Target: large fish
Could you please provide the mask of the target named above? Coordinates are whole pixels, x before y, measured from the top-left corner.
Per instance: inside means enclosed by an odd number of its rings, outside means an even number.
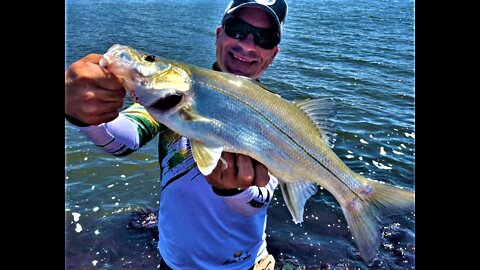
[[[152,117],[172,130],[190,139],[193,156],[201,173],[205,175],[210,174],[220,160],[222,151],[239,153],[252,157],[266,166],[271,174],[279,178],[283,197],[295,223],[303,222],[303,211],[306,200],[317,191],[319,184],[332,194],[340,204],[361,256],[366,262],[372,262],[376,255],[381,239],[378,223],[383,216],[414,211],[414,192],[409,190],[368,179],[350,170],[332,150],[329,145],[332,123],[329,119],[335,115],[336,111],[334,103],[331,99],[316,99],[292,103],[269,91],[262,85],[248,78],[214,71],[177,62],[156,56],[143,53],[126,46],[114,45],[106,53],[100,63],[110,71],[123,79],[125,88],[136,96]]]

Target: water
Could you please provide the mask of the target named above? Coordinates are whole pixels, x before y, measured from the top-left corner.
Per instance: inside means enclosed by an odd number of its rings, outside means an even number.
[[[262,77],[262,82],[289,100],[320,97],[335,97],[339,102],[337,118],[337,134],[334,150],[351,169],[371,178],[414,189],[415,134],[414,104],[415,100],[414,77],[414,1],[338,0],[290,0],[285,32],[278,55],[270,68]],[[65,246],[66,269],[156,269],[159,261],[155,240],[151,234],[132,231],[127,228],[133,210],[143,208],[158,209],[159,175],[155,140],[128,157],[116,158],[103,153],[88,141],[66,122],[65,165]],[[162,0],[72,0],[66,2],[65,66],[91,52],[104,53],[113,44],[120,43],[154,54],[209,68],[215,57],[215,29],[227,4],[228,0]],[[306,204],[305,223],[294,225],[278,189],[270,206],[267,228],[269,250],[276,256],[278,269],[320,269],[329,266],[333,269],[415,269],[415,215],[409,214],[385,219],[381,229],[384,235],[378,261],[370,268],[359,258],[340,209],[334,198],[325,191],[318,192]]]

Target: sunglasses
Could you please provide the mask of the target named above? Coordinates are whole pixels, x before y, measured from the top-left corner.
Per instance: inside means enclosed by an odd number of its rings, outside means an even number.
[[[253,35],[255,44],[260,47],[266,49],[272,49],[279,44],[280,40],[280,36],[278,32],[273,29],[260,28],[253,26],[242,20],[234,17],[226,18],[224,25],[224,31],[229,37],[241,40],[245,39],[251,32]]]

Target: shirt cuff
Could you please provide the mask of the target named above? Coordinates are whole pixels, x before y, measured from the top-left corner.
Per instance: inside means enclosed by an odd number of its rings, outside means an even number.
[[[216,195],[224,197],[236,195],[244,191],[245,190],[239,189],[221,189],[217,188],[213,185],[211,186],[213,191]]]
[[[274,193],[274,191],[278,184],[278,180],[274,176],[270,175],[270,181],[265,187],[251,186],[243,191],[237,194],[228,196],[222,196],[223,201],[233,210],[243,215],[247,216],[251,216],[266,208],[271,201]],[[232,189],[236,191],[238,190]]]

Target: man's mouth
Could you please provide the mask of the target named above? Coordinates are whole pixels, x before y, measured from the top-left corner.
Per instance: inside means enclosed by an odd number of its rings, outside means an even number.
[[[248,64],[253,64],[259,61],[256,60],[248,57],[242,56],[241,56],[232,52],[230,52],[232,58],[240,62]]]

